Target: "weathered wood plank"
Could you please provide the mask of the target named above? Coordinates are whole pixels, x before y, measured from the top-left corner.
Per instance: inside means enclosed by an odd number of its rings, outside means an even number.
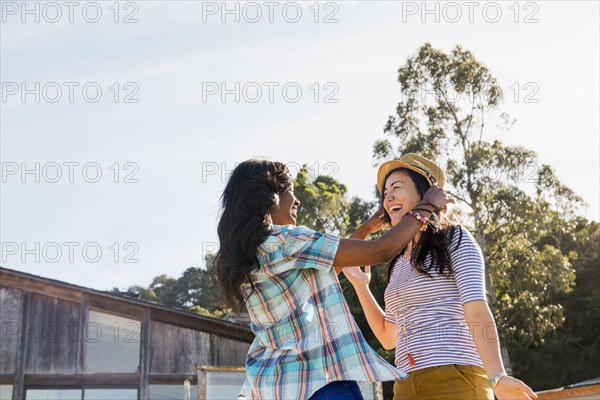
[[[188,374],[194,377],[196,373],[195,368],[198,365],[211,363],[211,358],[210,335],[206,333],[171,325],[156,321],[152,322],[150,361],[150,374]]]
[[[25,374],[36,373],[76,373],[78,364],[77,352],[81,329],[79,322],[80,305],[75,303],[35,293],[31,295],[31,301],[26,330],[27,342],[26,348],[27,353],[25,369]]]
[[[194,375],[188,375],[190,374],[182,375],[176,374],[160,375],[154,374],[149,376],[149,384],[163,384],[167,383],[176,384],[181,384],[185,379],[189,380],[191,384],[197,384],[197,377]]]
[[[83,332],[83,328],[88,326],[89,317],[88,296],[84,295],[81,299],[81,305],[79,313],[80,332],[82,333],[81,340],[78,340],[77,347],[77,373],[81,373],[85,372],[85,366],[87,350],[87,341],[84,336]]]
[[[22,315],[22,291],[17,289],[5,287],[0,287],[0,325],[1,329],[0,348],[0,374],[14,374],[16,369],[18,349],[20,344],[20,338]]]
[[[241,373],[245,372],[245,367],[243,366],[221,366],[203,365],[199,365],[196,370],[201,370],[207,372],[232,372]]]
[[[94,295],[89,295],[89,308],[102,312],[107,312],[127,318],[141,320],[143,315],[144,306],[135,304],[132,304],[125,301]]]
[[[150,309],[145,309],[142,322],[141,333],[141,353],[140,358],[141,372],[140,391],[139,396],[140,400],[148,400],[149,396],[149,377],[148,379],[150,362],[150,346],[152,325],[151,320],[151,313]]]
[[[207,375],[206,371],[202,369],[198,369],[197,372],[197,395],[198,399],[206,399],[207,387]]]
[[[176,312],[157,309],[153,309],[152,315],[154,320],[164,322],[172,325],[176,325],[218,335],[229,338],[250,343],[254,340],[254,335],[249,327],[224,321],[217,320],[207,317],[184,315]]]
[[[60,386],[71,386],[86,385],[90,386],[97,385],[125,385],[138,387],[140,379],[140,374],[136,373],[97,373],[95,374],[37,374],[25,375],[25,384],[27,387]]]
[[[22,314],[20,320],[21,329],[17,355],[15,379],[15,384],[13,388],[13,399],[24,399],[25,392],[24,373],[25,368],[24,367],[26,360],[26,354],[25,349],[28,341],[25,333],[28,328],[28,316],[30,308],[31,294],[25,291],[22,296]]]
[[[244,366],[246,358],[250,345],[250,344],[229,339],[218,336],[214,336],[214,348],[217,349],[216,354],[216,359],[213,365],[222,366]]]
[[[79,302],[82,292],[50,283],[19,276],[6,272],[0,271],[0,280],[3,286],[8,286],[17,288],[29,292],[42,294],[63,299],[68,301]]]
[[[140,381],[140,374],[134,373],[96,373],[92,374],[41,374],[25,375],[24,383],[28,386],[65,386],[82,385],[97,386],[110,384],[119,385],[137,386]],[[180,384],[187,379],[193,384],[197,384],[197,378],[195,374],[162,374],[149,375],[149,384]],[[11,383],[14,381],[5,381]]]

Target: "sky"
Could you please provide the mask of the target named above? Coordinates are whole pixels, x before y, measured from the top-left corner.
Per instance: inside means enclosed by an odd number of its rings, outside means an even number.
[[[156,275],[178,276],[190,266],[202,266],[205,253],[216,250],[219,197],[229,174],[238,162],[258,155],[286,162],[293,172],[306,163],[313,174],[332,175],[348,187],[348,195],[372,200],[376,174],[371,149],[401,97],[396,70],[426,42],[447,53],[459,44],[489,68],[506,94],[499,109],[517,120],[508,132],[489,123],[482,138],[526,147],[537,152],[540,164],[552,164],[558,177],[588,203],[580,214],[598,222],[600,214],[599,177],[599,3],[595,1],[475,2],[338,1],[334,2],[224,2],[164,1],[28,2],[0,1],[0,79],[2,83],[0,138],[2,172],[0,222],[2,266],[100,290],[150,284]],[[538,165],[523,167],[526,175],[535,174]]]

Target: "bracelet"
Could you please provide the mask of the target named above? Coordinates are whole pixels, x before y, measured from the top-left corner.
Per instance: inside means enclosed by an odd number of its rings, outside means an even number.
[[[420,215],[419,213],[412,210],[411,210],[407,212],[414,217],[422,223],[421,231],[425,231],[427,228],[427,226],[428,218]]]
[[[431,210],[423,207],[416,207],[412,210],[415,211],[424,211],[430,214],[430,216],[434,214],[435,213]]]
[[[423,205],[431,206],[433,209],[432,213],[439,213],[440,209],[440,208],[433,204],[425,200],[421,200],[421,202],[416,206]]]

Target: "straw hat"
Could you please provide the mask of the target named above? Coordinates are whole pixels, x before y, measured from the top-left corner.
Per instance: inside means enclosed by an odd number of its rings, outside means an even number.
[[[383,193],[384,181],[389,173],[395,169],[404,168],[409,169],[424,176],[432,186],[436,182],[441,187],[443,187],[445,183],[445,178],[444,171],[434,162],[426,158],[414,153],[407,153],[398,160],[392,160],[384,162],[379,168],[377,176],[377,183],[380,193]]]

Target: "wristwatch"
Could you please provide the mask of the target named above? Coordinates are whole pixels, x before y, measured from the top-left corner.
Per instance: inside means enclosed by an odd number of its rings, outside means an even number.
[[[500,379],[505,376],[509,376],[504,372],[500,372],[496,374],[490,379],[489,378],[489,383],[491,388],[495,388],[497,385]]]

